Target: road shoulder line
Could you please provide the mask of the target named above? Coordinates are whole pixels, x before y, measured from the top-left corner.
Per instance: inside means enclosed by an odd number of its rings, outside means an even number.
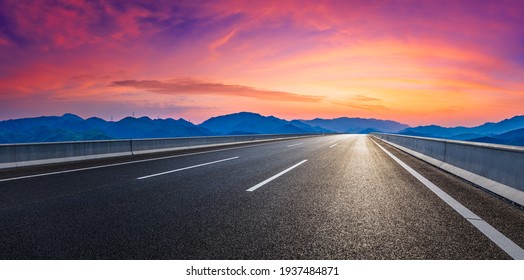
[[[417,179],[446,203],[456,211],[469,222],[505,252],[514,259],[519,260],[524,260],[524,250],[519,246],[486,222],[477,215],[450,196],[445,192],[412,168],[399,159],[371,138],[369,139],[373,142],[390,157]]]

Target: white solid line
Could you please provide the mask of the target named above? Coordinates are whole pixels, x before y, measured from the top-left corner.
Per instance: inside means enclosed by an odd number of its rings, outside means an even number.
[[[302,145],[304,143],[298,143],[296,144],[289,145],[286,147],[291,147],[299,145]]]
[[[439,197],[468,221],[499,247],[514,259],[519,260],[524,260],[524,250],[519,246],[501,233],[459,202],[450,196],[430,181],[417,172],[392,154],[372,139],[370,138],[372,141],[388,155],[411,174]]]
[[[338,143],[336,143],[332,145],[328,148],[330,148],[334,147],[338,145]]]
[[[307,160],[307,159],[298,163],[279,173],[273,176],[254,186],[245,191],[252,192],[273,180],[288,172],[302,164],[306,162]]]
[[[169,156],[140,160],[111,164],[95,166],[83,168],[67,170],[46,173],[30,175],[10,178],[0,179],[0,182],[16,180],[31,178],[52,175],[82,171],[102,168],[109,167],[139,163],[160,160],[180,157],[210,153],[231,150],[240,149],[259,146],[264,145],[273,144],[271,143],[260,143],[262,144],[257,144],[245,146],[228,148],[221,149],[208,151],[198,152]]]
[[[145,176],[139,177],[136,179],[140,180],[153,177],[167,174],[185,170],[203,166],[209,165],[222,162],[231,160],[239,158],[238,156],[236,157],[234,157],[205,163],[191,166],[177,169],[159,173],[154,174]]]

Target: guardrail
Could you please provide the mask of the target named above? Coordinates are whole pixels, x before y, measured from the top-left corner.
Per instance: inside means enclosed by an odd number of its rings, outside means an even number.
[[[320,134],[273,134],[271,135],[249,135],[227,136],[191,137],[169,138],[143,139],[113,140],[91,141],[59,142],[34,143],[12,144],[0,144],[0,169],[55,163],[87,160],[92,159],[134,155],[150,153],[172,151],[177,150],[246,143],[265,141],[288,138],[308,137]]]
[[[524,206],[524,148],[511,146],[441,139],[409,136],[393,134],[372,133],[372,135],[410,154],[460,177],[510,200],[520,205]]]

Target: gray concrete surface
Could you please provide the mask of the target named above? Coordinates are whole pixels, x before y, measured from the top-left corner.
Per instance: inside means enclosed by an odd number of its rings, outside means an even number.
[[[16,167],[16,150],[15,146],[11,145],[0,145],[0,170],[4,168],[11,168]]]

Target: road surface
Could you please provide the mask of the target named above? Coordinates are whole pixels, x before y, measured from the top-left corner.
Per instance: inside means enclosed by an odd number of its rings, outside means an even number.
[[[524,247],[524,211],[453,176],[366,135],[332,135],[171,154],[164,154],[132,162],[119,161],[98,163],[103,166],[80,164],[0,172],[0,259],[511,259],[510,255],[386,153],[382,147],[470,210],[519,248]]]

